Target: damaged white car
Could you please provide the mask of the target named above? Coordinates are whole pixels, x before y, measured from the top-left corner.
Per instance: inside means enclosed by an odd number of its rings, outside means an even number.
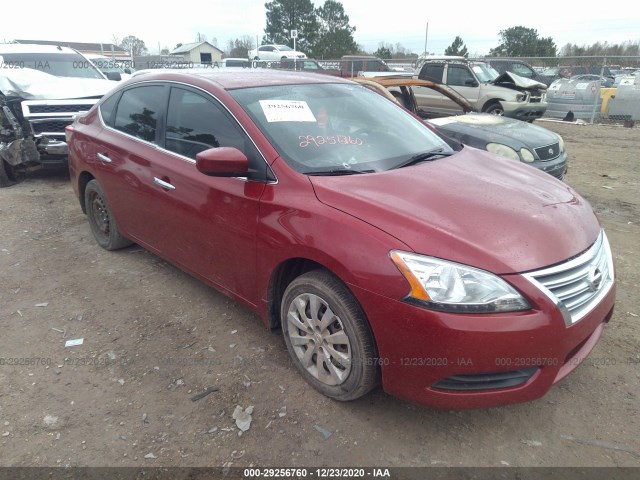
[[[530,122],[543,116],[547,108],[547,85],[506,71],[501,75],[486,63],[469,61],[463,57],[442,56],[438,57],[429,56],[418,61],[414,78],[447,85],[461,95],[479,112],[501,115]],[[461,114],[459,106],[446,97],[429,89],[415,88],[415,94],[419,108],[432,114],[452,115]]]
[[[23,180],[27,172],[44,167],[65,165],[67,161],[67,145],[65,139],[65,127],[72,123],[74,117],[87,111],[106,93],[114,87],[114,82],[110,82],[88,59],[75,50],[60,46],[25,44],[0,44],[0,187],[10,186]]]

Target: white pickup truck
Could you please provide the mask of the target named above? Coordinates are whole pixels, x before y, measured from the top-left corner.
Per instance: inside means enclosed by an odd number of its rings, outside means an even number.
[[[65,127],[72,123],[74,117],[89,110],[102,96],[117,84],[109,80],[88,59],[75,50],[60,46],[25,44],[0,44],[0,187],[10,186],[23,180],[28,171],[48,166],[63,165],[67,163],[67,147],[65,139]]]

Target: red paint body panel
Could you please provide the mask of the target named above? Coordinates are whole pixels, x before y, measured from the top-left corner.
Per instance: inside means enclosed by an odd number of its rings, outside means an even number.
[[[406,168],[364,176],[332,177],[313,177],[312,182],[320,201],[355,215],[394,235],[417,252],[474,266],[496,273],[522,272],[557,263],[587,249],[596,239],[600,231],[597,220],[589,204],[567,185],[531,168],[514,169],[512,160],[497,158],[486,152],[466,146],[463,151],[451,157]],[[549,248],[530,248],[543,243]]]
[[[225,105],[256,145],[278,181],[248,181],[244,179],[206,176],[197,170],[195,162],[102,125],[96,107],[74,124],[68,161],[74,190],[81,199],[83,180],[94,177],[102,186],[121,233],[258,312],[269,326],[269,291],[276,270],[291,258],[314,261],[342,279],[360,303],[371,326],[379,354],[384,389],[391,394],[424,405],[446,408],[486,407],[530,400],[543,396],[553,384],[575,369],[596,343],[612,313],[616,287],[582,320],[567,327],[557,306],[520,273],[560,263],[586,250],[596,239],[601,228],[588,203],[566,185],[537,170],[467,147],[451,157],[377,174],[326,177],[302,175],[291,169],[225,89],[261,85],[344,82],[330,77],[267,71],[261,72],[206,74],[167,73],[151,74],[125,83],[123,87],[154,81],[184,83],[210,93]],[[404,302],[411,287],[388,256],[392,249],[421,253],[481,268],[500,275],[525,297],[532,309],[508,314],[458,314],[438,312]],[[433,384],[452,375],[504,372],[532,365],[541,367],[525,384],[512,388],[474,392],[443,391]],[[107,157],[111,162],[99,161],[98,154]]]

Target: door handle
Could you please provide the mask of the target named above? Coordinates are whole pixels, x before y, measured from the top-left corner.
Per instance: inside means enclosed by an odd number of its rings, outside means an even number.
[[[112,161],[107,155],[99,153],[97,153],[97,158],[104,163],[111,163]]]
[[[156,177],[154,177],[154,184],[158,185],[165,189],[173,191],[177,188],[173,185]]]

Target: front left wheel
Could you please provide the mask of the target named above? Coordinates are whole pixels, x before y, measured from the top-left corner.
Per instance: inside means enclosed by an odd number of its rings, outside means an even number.
[[[340,401],[350,401],[361,397],[373,389],[379,382],[380,375],[377,361],[377,351],[369,323],[359,303],[343,283],[335,276],[324,270],[315,270],[297,277],[287,288],[281,302],[281,324],[286,345],[294,364],[308,382],[323,394]]]
[[[4,160],[0,158],[0,188],[7,187],[14,185],[23,181],[26,177],[26,170],[22,167],[18,166],[18,167],[11,165]]]
[[[504,109],[501,104],[497,101],[494,101],[485,106],[483,110],[484,113],[486,113],[494,115],[503,116],[504,114]]]
[[[86,211],[91,230],[96,240],[101,247],[107,250],[115,250],[127,247],[134,243],[120,234],[106,198],[99,184],[96,180],[91,180],[86,185],[84,198]]]

